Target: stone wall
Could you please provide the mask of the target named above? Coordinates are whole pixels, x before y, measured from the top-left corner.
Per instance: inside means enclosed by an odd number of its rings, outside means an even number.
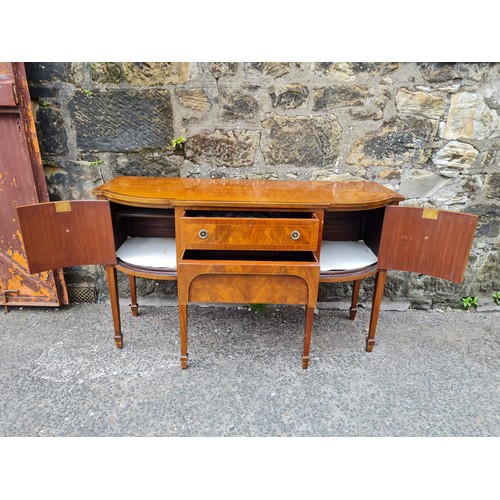
[[[337,180],[366,179],[378,182],[407,196],[405,204],[465,211],[481,216],[464,284],[459,285],[414,274],[390,272],[385,296],[410,302],[413,307],[425,308],[449,305],[459,308],[462,295],[480,295],[480,303],[493,303],[490,295],[500,289],[499,215],[500,195],[500,63],[223,63],[26,63],[50,197],[54,200],[91,198],[91,189],[117,175]],[[97,282],[105,294],[105,284],[99,269],[91,267],[67,270],[68,282]],[[141,293],[175,295],[175,285],[169,282],[141,282]],[[334,284],[321,287],[320,300],[329,300],[347,297],[348,285]],[[170,146],[171,139],[181,136],[187,139],[183,147],[174,151]],[[365,298],[373,282],[365,279],[361,299]]]

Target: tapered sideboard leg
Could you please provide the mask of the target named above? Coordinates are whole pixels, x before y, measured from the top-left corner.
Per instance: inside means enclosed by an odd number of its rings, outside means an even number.
[[[115,343],[117,348],[123,348],[123,336],[121,330],[121,325],[119,305],[119,299],[117,281],[117,275],[116,270],[114,266],[106,266],[106,273],[107,279],[113,318],[115,335],[114,337]]]
[[[359,293],[362,280],[355,280],[353,283],[353,291],[351,305],[350,310],[350,314],[349,316],[350,320],[354,320],[356,316]]]
[[[306,307],[305,327],[304,340],[303,354],[302,361],[302,368],[307,369],[309,365],[310,357],[310,347],[312,334],[312,330],[314,315],[314,307]]]
[[[131,306],[132,315],[135,317],[139,316],[138,315],[137,293],[136,291],[136,277],[133,275],[128,275],[130,291],[131,301],[130,308]]]
[[[180,359],[181,363],[181,368],[186,369],[188,365],[187,339],[187,304],[183,304],[179,303],[180,327],[180,339],[181,355]]]
[[[373,350],[375,343],[375,337],[380,307],[382,300],[385,286],[387,271],[385,270],[380,270],[377,274],[375,280],[374,293],[372,302],[372,306],[370,320],[369,330],[368,335],[366,341],[366,349],[369,353]]]

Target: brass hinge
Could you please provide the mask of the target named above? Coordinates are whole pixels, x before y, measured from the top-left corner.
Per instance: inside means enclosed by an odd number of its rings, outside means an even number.
[[[439,212],[438,209],[428,208],[424,208],[422,214],[422,218],[429,219],[434,219],[434,220],[438,219]]]

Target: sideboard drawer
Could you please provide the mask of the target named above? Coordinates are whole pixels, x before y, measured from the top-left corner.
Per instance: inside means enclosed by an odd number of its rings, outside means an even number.
[[[189,211],[181,218],[180,227],[181,248],[190,249],[261,250],[278,250],[317,251],[320,226],[320,221],[314,213],[299,213],[281,214],[277,217],[265,215],[261,217],[255,216],[244,217],[238,214],[229,216],[191,216]]]

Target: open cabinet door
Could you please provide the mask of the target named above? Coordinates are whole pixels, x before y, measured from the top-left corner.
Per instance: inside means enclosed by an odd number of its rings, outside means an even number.
[[[77,201],[57,201],[17,207],[18,214],[30,272],[37,273],[60,267],[95,264],[105,265],[113,317],[115,334],[115,343],[120,349],[123,345],[123,336],[121,330],[117,281],[115,243],[109,201],[79,200]]]
[[[117,264],[109,201],[87,200],[49,202],[16,207],[24,240],[28,264],[30,272],[37,273],[60,267],[101,264],[108,266],[113,266]]]
[[[459,283],[463,280],[469,257],[478,217],[474,215],[442,210],[412,207],[388,206],[385,211],[378,261],[378,269],[385,270],[398,270],[414,272],[429,275]]]
[[[388,206],[385,210],[377,267],[378,271],[376,277],[369,331],[366,347],[369,352],[373,350],[379,310],[383,295],[387,270],[397,270],[413,272],[428,275],[458,283],[463,281],[477,224],[478,216],[469,214],[442,210],[413,207]]]
[[[67,293],[62,270],[58,269],[33,275],[29,273],[26,255],[15,206],[40,203],[48,201],[48,194],[38,144],[25,72],[24,63],[0,63],[0,299],[7,310],[7,306],[57,306],[68,303]]]

